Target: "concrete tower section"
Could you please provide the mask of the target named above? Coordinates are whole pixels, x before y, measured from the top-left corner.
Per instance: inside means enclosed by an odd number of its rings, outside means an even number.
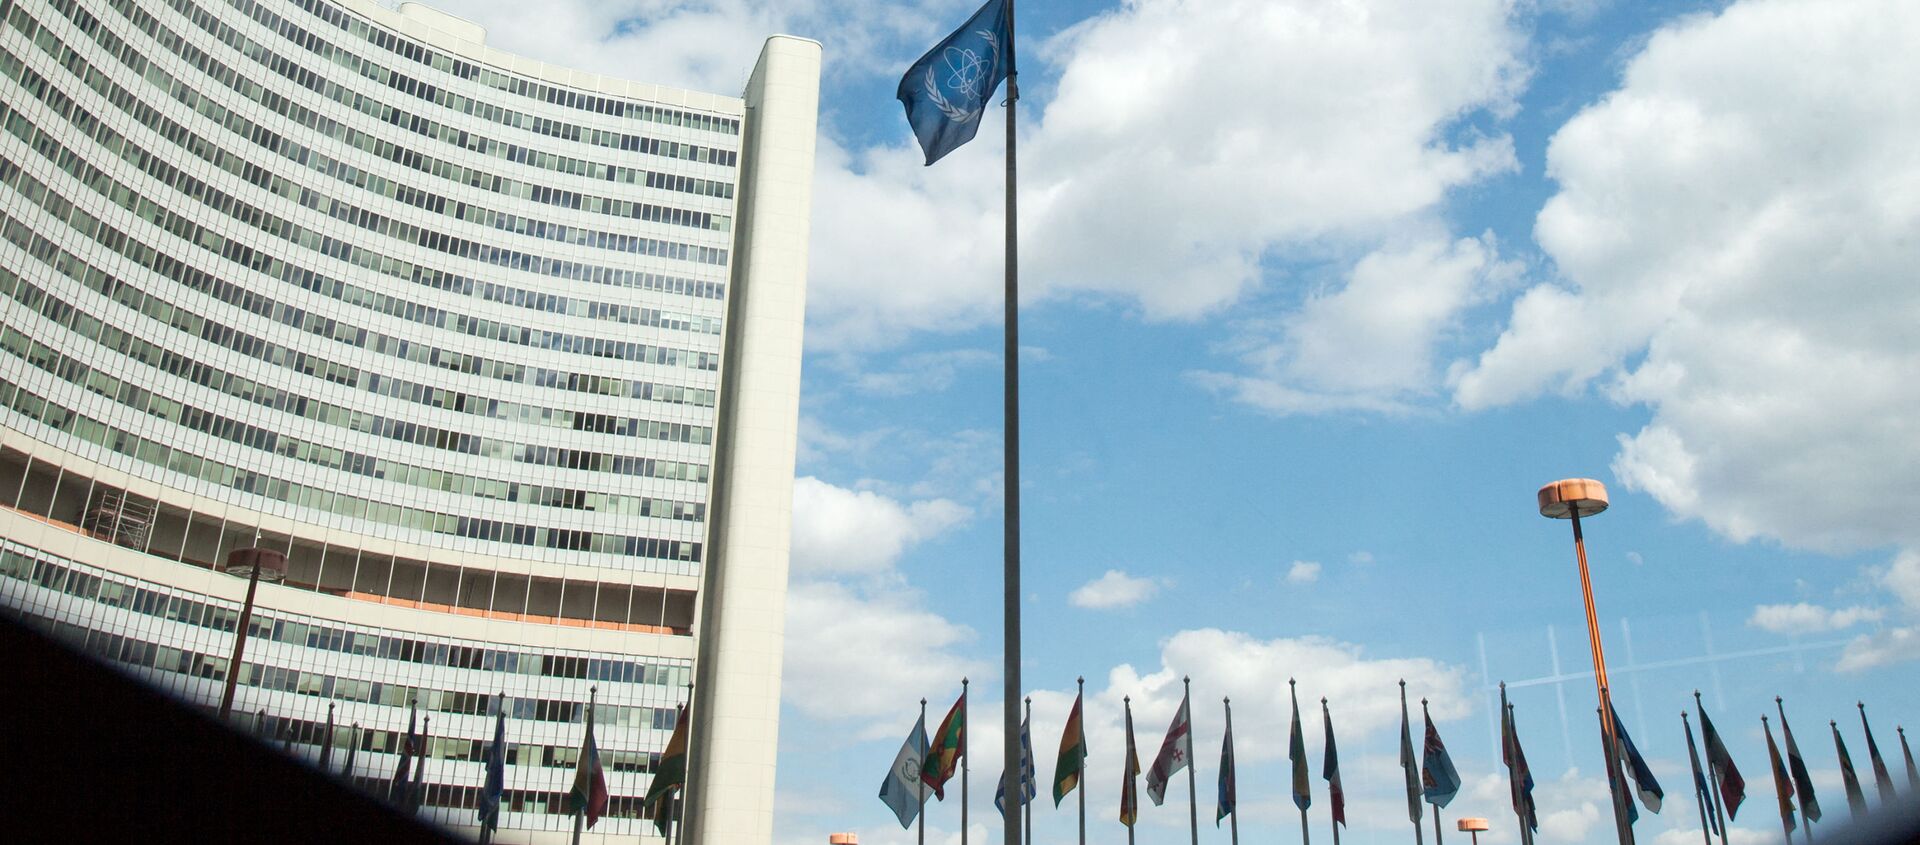
[[[767,843],[771,838],[794,471],[821,51],[818,42],[777,36],[768,41],[746,88],[739,234],[728,318],[729,357],[723,370],[720,409],[724,424],[718,439],[705,590],[700,621],[702,635],[692,740],[687,837],[694,843]]]
[[[422,817],[472,834],[496,713],[505,713],[508,752],[498,843],[561,843],[571,838],[568,798],[592,695],[594,733],[612,800],[585,841],[660,841],[642,801],[688,697],[693,699],[690,842],[769,842],[819,69],[819,44],[782,35],[768,40],[742,97],[606,77],[493,49],[481,27],[418,4],[338,0],[0,0],[0,609],[209,710],[234,680],[233,723],[331,767],[371,792],[386,791],[417,717]],[[258,547],[286,556],[283,580],[259,585],[242,661],[230,666],[247,584],[222,567],[235,551]]]

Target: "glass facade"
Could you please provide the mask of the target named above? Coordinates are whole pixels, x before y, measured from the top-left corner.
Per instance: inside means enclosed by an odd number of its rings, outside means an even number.
[[[390,776],[411,702],[430,723],[425,814],[450,824],[471,825],[495,693],[504,693],[511,743],[505,828],[559,832],[590,688],[614,805],[595,833],[652,835],[638,803],[692,680],[716,466],[745,138],[740,100],[662,90],[658,101],[632,94],[644,86],[516,71],[512,57],[410,28],[407,15],[354,0],[0,0],[0,479],[0,608],[203,706],[218,702],[239,615],[219,565],[232,550],[257,545],[289,554],[284,584],[263,585],[239,679],[239,721],[313,759],[326,742],[371,786]]]

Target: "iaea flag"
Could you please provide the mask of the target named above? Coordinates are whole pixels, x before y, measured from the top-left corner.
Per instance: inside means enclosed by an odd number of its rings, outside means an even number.
[[[922,763],[927,754],[928,744],[923,715],[916,723],[900,750],[880,790],[879,797],[893,811],[904,829],[909,827],[920,812],[926,794],[920,782]]]
[[[1010,0],[989,0],[966,23],[926,53],[907,70],[898,87],[897,96],[906,109],[907,117],[930,165],[974,137],[982,114],[1000,83],[1014,71]]]

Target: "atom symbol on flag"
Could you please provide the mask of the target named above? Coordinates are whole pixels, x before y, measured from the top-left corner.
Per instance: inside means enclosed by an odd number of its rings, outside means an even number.
[[[948,46],[943,53],[947,73],[944,85],[936,81],[935,70],[929,65],[925,77],[925,86],[929,100],[951,120],[958,122],[970,121],[981,111],[998,55],[998,40],[994,33],[984,30],[976,32],[992,51],[984,56],[974,50]],[[950,90],[958,102],[948,99],[946,95]]]

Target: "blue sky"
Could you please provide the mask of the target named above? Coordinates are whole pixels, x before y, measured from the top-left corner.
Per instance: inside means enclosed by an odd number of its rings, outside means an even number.
[[[1640,822],[1641,841],[1696,841],[1679,713],[1699,688],[1750,784],[1735,841],[1775,831],[1759,718],[1783,695],[1832,824],[1846,815],[1828,719],[1866,765],[1855,700],[1864,700],[1902,786],[1895,723],[1920,722],[1910,695],[1920,644],[1920,534],[1900,504],[1920,462],[1916,264],[1920,254],[1920,107],[1911,95],[1920,8],[1903,2],[1524,0],[1140,0],[1022,6],[1024,660],[1044,781],[1077,674],[1088,678],[1090,837],[1116,840],[1119,697],[1133,696],[1140,745],[1156,748],[1187,674],[1193,675],[1202,818],[1212,817],[1222,695],[1234,696],[1243,834],[1251,841],[1293,841],[1299,821],[1285,791],[1286,679],[1296,676],[1308,712],[1330,697],[1350,802],[1348,843],[1401,842],[1408,832],[1398,790],[1396,678],[1425,697],[1468,785],[1444,816],[1490,816],[1490,844],[1515,841],[1491,727],[1490,683],[1508,680],[1540,788],[1543,834],[1554,842],[1610,839],[1582,611],[1567,524],[1538,517],[1533,491],[1561,476],[1603,479],[1615,504],[1588,529],[1595,585],[1620,711],[1668,792],[1667,810]],[[933,721],[973,677],[977,787],[999,772],[999,119],[939,166],[923,169],[892,91],[904,67],[971,12],[972,0],[879,3],[758,1],[474,3],[442,4],[489,27],[494,46],[609,73],[718,91],[738,90],[762,38],[779,30],[820,39],[825,57],[778,811],[782,845],[857,830],[865,843],[911,842],[874,795],[923,695]],[[1182,839],[1184,786],[1142,810],[1141,842]],[[990,784],[972,801],[973,841],[996,841]],[[931,808],[928,841],[958,841],[953,801]],[[1036,814],[1042,841],[1066,840],[1072,804]],[[1317,837],[1328,824],[1323,791],[1310,813]],[[1319,718],[1306,728],[1318,781]]]

